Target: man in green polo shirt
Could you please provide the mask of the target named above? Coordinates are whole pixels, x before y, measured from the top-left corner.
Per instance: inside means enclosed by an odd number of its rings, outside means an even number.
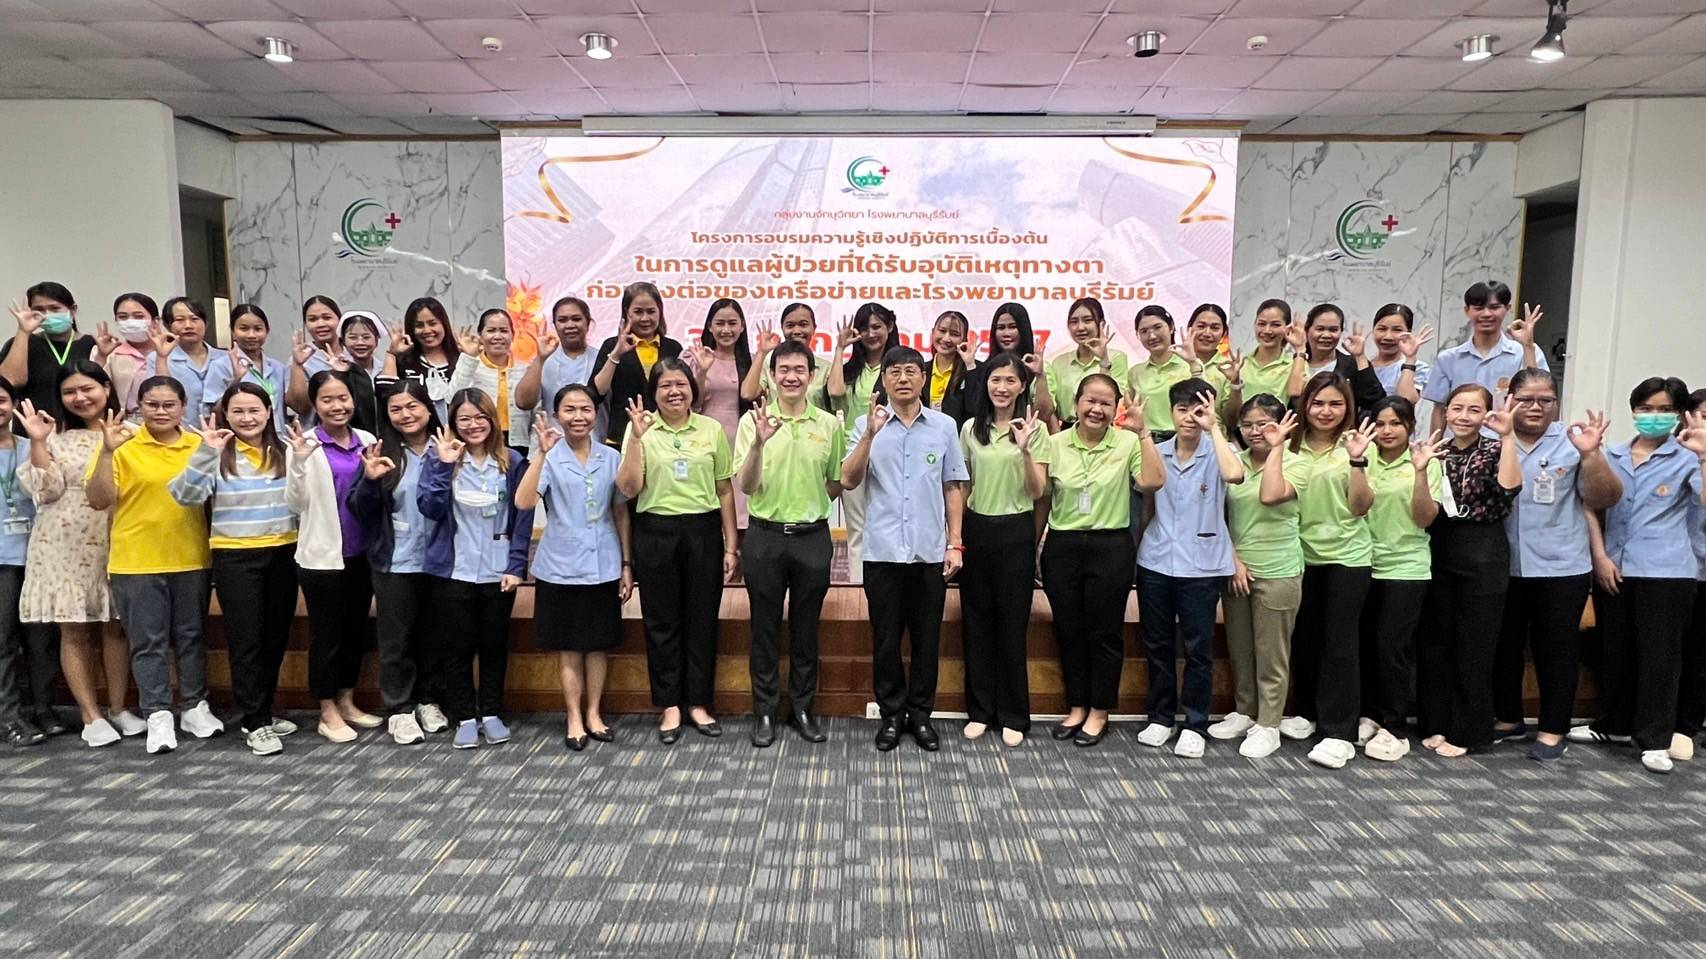
[[[740,420],[735,443],[736,482],[748,497],[749,527],[744,542],[744,572],[750,607],[750,671],[754,708],[753,745],[762,748],[775,742],[774,716],[779,700],[779,638],[784,596],[788,596],[791,723],[807,742],[820,743],[826,738],[810,712],[817,684],[819,615],[829,587],[832,549],[827,521],[833,498],[840,494],[840,467],[847,446],[842,418],[807,402],[816,359],[803,343],[787,340],[768,353],[769,371],[778,395],[769,406],[751,411]]]

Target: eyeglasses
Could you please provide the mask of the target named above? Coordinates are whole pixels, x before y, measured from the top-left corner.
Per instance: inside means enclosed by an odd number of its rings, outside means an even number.
[[[478,416],[458,416],[453,421],[456,426],[463,427],[478,425],[488,421],[487,417],[482,415]]]
[[[1558,401],[1556,397],[1532,397],[1516,396],[1512,398],[1514,404],[1518,406],[1533,406],[1541,408],[1547,408],[1556,405]]]

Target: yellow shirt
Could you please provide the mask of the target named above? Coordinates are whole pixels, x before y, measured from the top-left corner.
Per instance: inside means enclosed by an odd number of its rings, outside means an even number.
[[[1048,528],[1062,531],[1125,529],[1130,526],[1131,484],[1138,476],[1142,463],[1141,442],[1137,435],[1125,429],[1109,428],[1099,443],[1086,447],[1076,428],[1069,428],[1051,436],[1033,459],[1048,465],[1048,488],[1051,500]]]
[[[1189,361],[1174,351],[1165,362],[1157,366],[1146,360],[1130,367],[1127,384],[1129,392],[1140,395],[1145,405],[1144,421],[1151,430],[1172,431],[1176,428],[1172,418],[1169,392],[1172,386],[1191,377]]]
[[[653,337],[652,339],[636,341],[634,352],[645,373],[649,376],[652,367],[659,357],[659,337]]]
[[[637,511],[668,515],[693,515],[719,510],[720,503],[716,487],[718,481],[731,479],[734,471],[728,438],[721,425],[711,418],[694,413],[678,428],[671,428],[659,414],[641,439],[645,463],[644,484],[637,501]],[[634,434],[631,429],[623,438],[624,456],[633,440]]]
[[[163,444],[144,428],[112,454],[113,475],[118,498],[113,514],[107,572],[120,575],[177,573],[211,568],[206,511],[200,506],[186,507],[177,503],[168,490],[169,483],[185,470],[191,454],[202,443],[199,435],[183,430],[172,444]],[[98,456],[91,463],[85,477],[93,475]]]
[[[929,405],[933,408],[940,409],[945,394],[954,372],[955,367],[951,366],[944,370],[937,367],[932,362],[931,369],[930,392],[930,401]]]

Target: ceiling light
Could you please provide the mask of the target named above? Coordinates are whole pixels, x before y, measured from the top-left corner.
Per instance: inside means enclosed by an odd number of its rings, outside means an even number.
[[[275,37],[264,37],[262,41],[264,49],[263,58],[270,62],[282,64],[293,62],[294,46],[289,40]]]
[[[1138,58],[1148,58],[1158,55],[1166,37],[1163,32],[1152,30],[1145,30],[1137,33],[1127,38],[1127,43],[1134,48],[1134,56]]]
[[[1460,41],[1458,45],[1462,53],[1461,59],[1466,62],[1477,62],[1488,59],[1493,56],[1492,44],[1500,38],[1489,33],[1472,36]]]
[[[582,35],[579,39],[585,48],[586,54],[589,58],[597,60],[609,60],[613,55],[613,50],[618,44],[615,38],[603,33],[592,32]]]
[[[1530,52],[1530,58],[1543,62],[1552,62],[1562,59],[1566,54],[1563,38],[1563,33],[1567,26],[1566,0],[1550,0],[1548,7],[1548,17],[1544,34],[1535,44]]]

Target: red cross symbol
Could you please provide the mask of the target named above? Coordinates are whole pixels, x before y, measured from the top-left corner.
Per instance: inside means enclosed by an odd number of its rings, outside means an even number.
[[[387,217],[384,222],[386,222],[388,226],[394,230],[401,222],[400,218],[393,212],[389,212]]]
[[[889,168],[884,165],[879,170],[880,174],[886,177],[890,172]]]
[[[1388,232],[1392,232],[1400,221],[1390,214],[1384,220],[1380,221],[1383,226],[1385,226]]]

